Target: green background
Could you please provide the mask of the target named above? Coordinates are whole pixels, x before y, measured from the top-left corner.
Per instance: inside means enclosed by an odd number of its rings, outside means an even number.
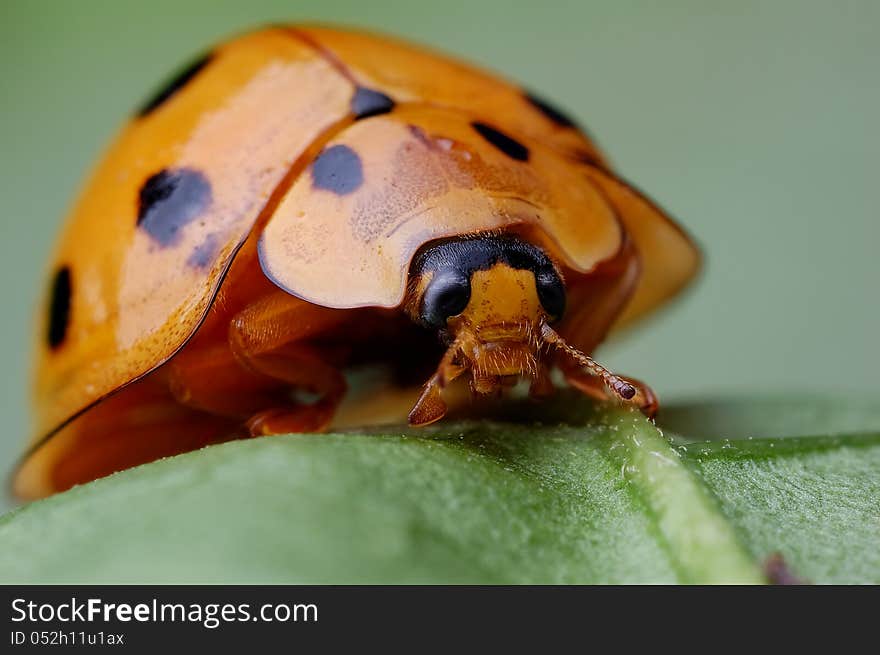
[[[10,468],[27,431],[28,356],[34,334],[43,331],[33,320],[52,241],[65,210],[87,170],[129,111],[175,67],[226,34],[268,22],[315,20],[367,26],[425,42],[500,71],[555,100],[592,131],[620,169],[676,215],[702,243],[708,262],[702,278],[687,297],[649,324],[603,349],[604,362],[651,382],[664,398],[701,397],[743,392],[808,391],[875,396],[880,389],[877,340],[880,333],[877,176],[880,171],[880,83],[880,3],[783,1],[675,2],[441,2],[267,1],[40,2],[0,0],[0,78],[3,84],[0,111],[0,175],[4,215],[0,225],[0,297],[3,301],[0,341],[5,372],[0,378],[0,465]]]

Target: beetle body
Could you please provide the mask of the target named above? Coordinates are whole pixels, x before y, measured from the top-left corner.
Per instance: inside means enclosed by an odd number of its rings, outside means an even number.
[[[650,410],[655,402],[646,386],[614,376],[587,357],[612,329],[647,313],[682,289],[697,271],[699,257],[691,241],[657,206],[614,173],[595,145],[565,115],[509,82],[454,60],[384,37],[311,27],[274,27],[227,42],[191,66],[140,109],[98,165],[71,214],[54,255],[42,338],[37,347],[34,436],[14,484],[19,496],[45,495],[126,467],[237,436],[323,430],[330,426],[346,390],[344,370],[360,364],[383,364],[399,377],[431,375],[409,417],[417,426],[443,417],[445,384],[463,375],[477,394],[489,394],[525,376],[536,396],[551,392],[550,370],[558,365],[572,384],[596,396],[606,387]]]

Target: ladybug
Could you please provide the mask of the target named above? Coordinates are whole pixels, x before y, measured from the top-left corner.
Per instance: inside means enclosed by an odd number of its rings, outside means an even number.
[[[277,26],[241,36],[197,59],[137,111],[88,180],[54,252],[44,324],[37,348],[34,437],[13,481],[20,497],[44,496],[128,467],[235,437],[321,431],[332,426],[346,392],[346,373],[361,366],[382,366],[402,384],[425,382],[409,414],[410,425],[430,424],[447,414],[448,388],[468,382],[474,395],[489,395],[524,379],[537,398],[553,392],[552,370],[559,369],[569,384],[594,397],[618,397],[652,415],[658,402],[646,384],[613,374],[588,356],[608,333],[653,310],[683,288],[699,268],[699,254],[689,237],[658,206],[615,173],[594,143],[562,112],[522,88],[463,63],[384,36],[314,27]]]

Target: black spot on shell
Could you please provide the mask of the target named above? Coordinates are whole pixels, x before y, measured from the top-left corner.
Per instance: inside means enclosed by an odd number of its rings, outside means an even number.
[[[69,323],[70,315],[72,288],[71,269],[67,266],[63,266],[55,275],[51,287],[47,331],[47,343],[53,350],[59,348],[63,343],[66,337]]]
[[[531,93],[529,93],[524,96],[534,107],[540,111],[549,119],[555,123],[563,127],[577,127],[575,121],[558,109],[546,101]]]
[[[203,174],[196,170],[187,168],[164,169],[148,178],[140,190],[137,225],[146,232],[163,247],[173,245],[180,240],[180,231],[203,212],[211,202],[211,186]]]
[[[472,127],[485,139],[508,156],[519,161],[527,161],[529,158],[529,152],[528,148],[511,137],[481,122],[471,122]]]
[[[361,161],[356,152],[346,145],[339,144],[331,147],[321,152],[312,164],[311,170],[313,186],[318,189],[328,190],[338,195],[345,195],[353,192],[359,188],[363,182],[363,174]]]
[[[145,103],[141,106],[137,113],[138,117],[143,117],[152,112],[185,86],[189,82],[211,61],[213,55],[208,53],[195,61],[178,73],[170,80],[152,97]]]
[[[378,91],[364,87],[358,87],[351,101],[351,109],[356,119],[361,119],[391,112],[395,105],[394,101],[386,95]]]

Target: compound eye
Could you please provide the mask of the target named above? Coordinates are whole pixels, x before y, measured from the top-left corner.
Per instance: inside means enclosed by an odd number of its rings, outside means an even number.
[[[454,273],[441,274],[431,281],[424,293],[422,302],[421,319],[428,326],[440,329],[445,328],[448,318],[461,313],[466,308],[470,298],[471,292],[469,279],[463,275]]]
[[[537,273],[535,277],[538,296],[542,306],[552,320],[557,321],[562,318],[565,310],[566,298],[564,284],[554,269],[547,269]]]

